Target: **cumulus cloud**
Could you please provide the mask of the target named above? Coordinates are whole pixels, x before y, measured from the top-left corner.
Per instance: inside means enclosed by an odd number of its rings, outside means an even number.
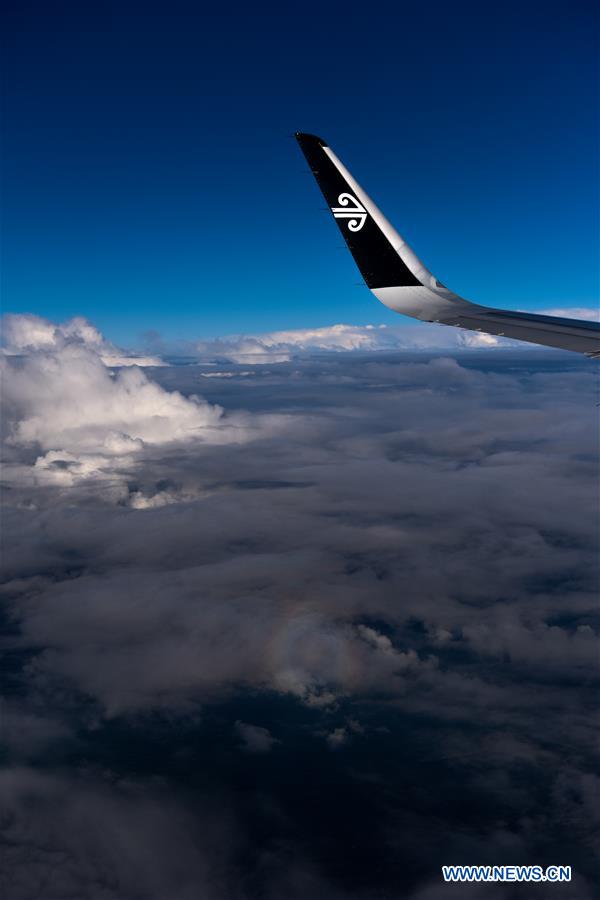
[[[210,432],[218,423],[223,411],[218,407],[212,407],[197,398],[189,399],[176,392],[167,392],[152,381],[137,367],[129,367],[114,374],[105,366],[99,356],[88,349],[68,345],[56,351],[30,354],[22,364],[8,367],[5,374],[5,396],[9,409],[15,410],[17,417],[9,440],[21,444],[37,444],[44,450],[64,449],[68,451],[103,452],[109,455],[120,455],[138,450],[145,444],[161,444],[191,437],[210,437]]]
[[[63,323],[53,323],[41,317],[29,314],[6,314],[2,320],[2,350],[5,355],[17,355],[41,350],[56,351],[69,345],[92,350],[108,366],[117,367],[134,365],[139,366],[160,366],[165,364],[160,357],[126,353],[107,341],[94,325],[82,317],[75,317]]]
[[[192,441],[215,443],[247,439],[249,426],[239,417],[227,417],[219,405],[210,405],[196,394],[186,397],[176,390],[167,391],[150,378],[137,364],[141,359],[120,356],[95,328],[83,319],[73,319],[63,325],[56,325],[34,316],[7,316],[5,323],[6,346],[10,349],[2,360],[4,421],[5,441],[7,446],[32,448],[36,454],[32,465],[25,467],[16,465],[9,470],[8,477],[67,486],[88,478],[114,480],[118,473],[132,468],[141,452],[148,448]],[[173,493],[161,492],[161,497],[134,497],[137,507],[173,501]],[[141,361],[148,366],[155,362],[147,358]]]

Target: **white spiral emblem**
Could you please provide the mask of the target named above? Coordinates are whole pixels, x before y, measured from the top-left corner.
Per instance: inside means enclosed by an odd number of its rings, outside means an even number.
[[[348,193],[341,193],[338,198],[339,207],[333,207],[332,211],[336,219],[348,219],[348,229],[353,232],[359,232],[365,223],[367,216],[367,211],[359,202],[355,197]]]

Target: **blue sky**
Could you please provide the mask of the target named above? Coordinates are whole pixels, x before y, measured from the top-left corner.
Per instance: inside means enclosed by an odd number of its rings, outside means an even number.
[[[129,3],[74,4],[9,3],[5,24],[4,170],[2,304],[5,311],[34,313],[55,319],[84,314],[115,341],[134,343],[149,329],[170,339],[347,323],[399,323],[403,320],[376,303],[361,282],[292,137],[296,129],[323,135],[416,251],[443,282],[472,300],[531,309],[595,305],[597,296],[597,160],[596,15],[593,3],[504,3],[496,8],[478,3],[325,3],[323,8],[296,4]]]

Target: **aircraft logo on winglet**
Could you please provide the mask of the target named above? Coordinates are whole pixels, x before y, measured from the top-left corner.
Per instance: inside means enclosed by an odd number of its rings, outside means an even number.
[[[348,193],[341,193],[338,198],[339,207],[333,207],[332,211],[336,219],[348,219],[348,229],[353,232],[359,232],[365,223],[367,216],[367,211],[354,196]]]

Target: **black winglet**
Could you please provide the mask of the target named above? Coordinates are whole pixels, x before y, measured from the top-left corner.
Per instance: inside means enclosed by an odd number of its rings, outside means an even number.
[[[390,241],[389,232],[393,230],[373,202],[354,180],[323,139],[315,135],[297,132],[296,138],[312,172],[340,229],[343,237],[368,287],[372,289],[394,286],[416,286],[422,283],[403,260],[398,251]]]

